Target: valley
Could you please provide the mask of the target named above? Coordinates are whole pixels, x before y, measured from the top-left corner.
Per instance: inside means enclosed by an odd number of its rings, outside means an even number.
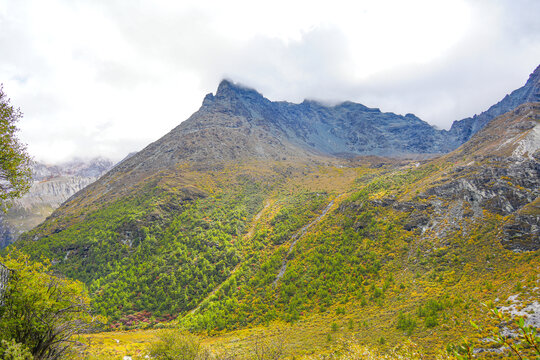
[[[452,355],[453,346],[470,338],[484,358],[501,356],[499,348],[475,330],[470,321],[488,329],[500,325],[489,318],[485,305],[527,307],[540,298],[540,139],[539,66],[525,85],[479,116],[457,122],[449,131],[436,129],[411,114],[402,116],[347,102],[332,107],[309,101],[298,104],[270,101],[255,91],[224,80],[215,94],[206,95],[200,110],[159,140],[120,163],[63,203],[42,223],[24,234],[9,249],[19,249],[34,259],[49,258],[58,274],[81,281],[89,291],[93,312],[109,320],[101,329],[112,332],[84,335],[93,355],[144,357],[143,347],[163,328],[180,328],[202,336],[203,343],[242,351],[261,334],[288,333],[282,356],[292,358],[340,354],[346,343],[385,353],[412,342],[426,358]],[[539,328],[538,317],[529,316],[528,325]]]

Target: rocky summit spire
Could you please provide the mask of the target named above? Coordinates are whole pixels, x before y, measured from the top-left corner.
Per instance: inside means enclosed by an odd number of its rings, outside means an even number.
[[[248,104],[254,104],[264,102],[265,99],[262,94],[253,89],[227,79],[223,79],[220,83],[215,94],[210,93],[206,95],[203,101],[203,106],[210,106],[216,103],[216,102],[229,108],[236,108],[240,102]]]
[[[219,99],[220,98],[236,98],[240,97],[251,98],[263,98],[262,94],[261,94],[254,89],[245,86],[231,81],[227,79],[223,79],[220,83],[217,89],[215,97]]]
[[[540,65],[538,65],[538,67],[534,70],[532,74],[531,74],[529,79],[533,77],[536,77],[537,78],[537,82],[540,77]]]

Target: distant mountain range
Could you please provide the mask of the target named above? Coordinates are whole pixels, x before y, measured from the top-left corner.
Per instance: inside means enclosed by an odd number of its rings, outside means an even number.
[[[22,233],[31,229],[40,223],[62,203],[83,188],[97,179],[114,165],[112,161],[102,158],[95,158],[87,161],[75,160],[59,165],[49,165],[35,161],[31,166],[33,177],[33,183],[29,192],[21,198],[14,201],[7,214],[0,214],[0,248],[4,247],[15,240]]]

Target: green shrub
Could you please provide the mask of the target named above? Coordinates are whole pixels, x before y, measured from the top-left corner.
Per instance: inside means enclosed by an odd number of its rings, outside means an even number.
[[[0,358],[4,360],[34,360],[29,350],[21,343],[17,343],[13,340],[0,340]]]
[[[424,321],[425,323],[426,328],[431,328],[435,327],[439,325],[438,320],[436,315],[429,315],[431,316],[427,316]]]
[[[403,313],[400,313],[398,317],[397,323],[396,325],[397,329],[404,330],[407,335],[411,335],[417,325],[416,322],[412,316],[407,314],[407,315]]]
[[[182,360],[201,360],[210,359],[211,355],[209,350],[201,346],[199,339],[195,336],[178,330],[164,330],[157,336],[158,340],[150,345],[148,350],[149,354],[152,359],[161,360],[177,359]]]
[[[377,299],[383,296],[383,290],[380,288],[372,286],[372,299]]]
[[[427,328],[431,328],[435,327],[439,325],[438,318],[439,313],[445,308],[445,304],[442,301],[430,299],[424,305],[419,307],[418,312],[418,316],[424,319],[424,323]]]

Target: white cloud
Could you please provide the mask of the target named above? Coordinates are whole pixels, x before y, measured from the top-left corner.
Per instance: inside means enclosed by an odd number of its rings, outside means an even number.
[[[309,98],[333,101],[352,100],[387,111],[415,114],[437,126],[448,127],[452,121],[480,112],[523,83],[540,60],[540,2],[533,0],[421,0],[307,1],[283,1],[263,2],[242,0],[226,1],[136,1],[0,0],[0,80],[13,103],[21,107],[25,115],[20,124],[22,139],[27,142],[31,153],[39,160],[60,161],[74,157],[104,155],[117,160],[157,139],[197,110],[205,93],[214,92],[221,78],[227,77],[254,87],[272,100],[300,101]]]

